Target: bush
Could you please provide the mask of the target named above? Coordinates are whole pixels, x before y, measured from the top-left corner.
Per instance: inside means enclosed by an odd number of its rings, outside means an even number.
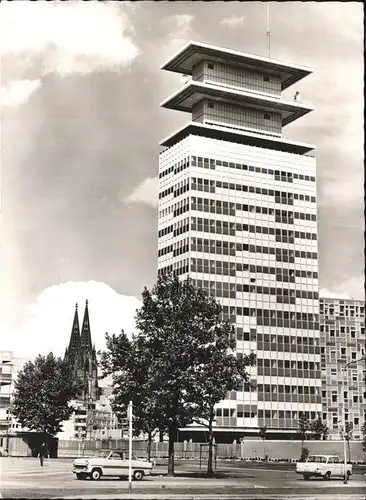
[[[301,451],[301,456],[299,461],[301,462],[305,462],[308,457],[310,452],[308,448],[304,447],[303,447]]]

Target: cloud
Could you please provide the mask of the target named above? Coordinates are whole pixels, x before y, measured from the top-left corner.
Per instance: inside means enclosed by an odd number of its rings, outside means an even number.
[[[31,95],[38,89],[41,84],[41,79],[29,80],[26,79],[14,81],[7,86],[4,86],[0,88],[1,101],[0,102],[1,106],[16,106],[23,103],[27,101]]]
[[[133,191],[126,197],[122,199],[123,203],[143,203],[151,206],[155,208],[158,206],[158,177],[148,177],[142,181],[139,185],[135,187]]]
[[[187,14],[177,14],[162,19],[162,25],[166,28],[167,32],[167,42],[164,43],[164,52],[173,52],[179,49],[181,49],[184,44],[188,42],[189,36],[192,31],[192,24],[195,18],[195,16]]]
[[[0,329],[0,336],[2,340],[2,349],[14,351],[16,356],[25,357],[36,357],[39,353],[44,355],[51,351],[58,356],[62,356],[69,341],[76,301],[79,305],[79,319],[81,328],[86,298],[89,302],[89,311],[92,340],[97,350],[105,348],[104,333],[119,333],[123,328],[127,334],[131,335],[135,328],[134,318],[137,308],[141,307],[141,302],[134,296],[120,295],[108,285],[101,282],[89,281],[87,282],[69,282],[45,288],[28,310],[28,316],[24,321],[18,331],[11,332],[3,325]]]
[[[233,29],[237,29],[243,27],[246,23],[246,17],[242,16],[238,17],[234,15],[233,16],[225,18],[221,20],[221,24],[222,24],[227,27]]]
[[[353,277],[343,282],[334,286],[330,289],[323,288],[319,290],[319,296],[325,298],[353,299],[358,300],[365,300],[365,292],[364,283],[362,277],[358,278]]]
[[[8,64],[4,63],[3,78],[5,74],[8,80],[19,79],[19,75],[14,76],[14,72],[23,74],[28,71],[34,71],[36,66],[37,78],[54,72],[62,76],[73,74],[87,74],[97,71],[119,71],[121,67],[128,68],[139,53],[139,49],[134,43],[131,37],[133,30],[127,13],[131,10],[120,4],[93,2],[31,2],[7,2],[2,7],[2,15],[0,19],[0,50],[4,61],[8,58]]]

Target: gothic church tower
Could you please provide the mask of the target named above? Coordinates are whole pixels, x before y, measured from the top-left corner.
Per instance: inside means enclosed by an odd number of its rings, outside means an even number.
[[[92,345],[88,306],[88,300],[87,299],[84,314],[81,332],[79,327],[78,306],[76,303],[75,312],[70,339],[68,348],[66,349],[64,359],[69,361],[73,370],[73,376],[79,378],[82,383],[82,389],[78,398],[86,402],[96,401],[100,395],[100,391],[98,386],[97,365],[97,360],[95,346]]]

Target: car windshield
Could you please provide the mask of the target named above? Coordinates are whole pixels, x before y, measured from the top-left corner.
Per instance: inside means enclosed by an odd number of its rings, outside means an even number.
[[[326,457],[320,456],[310,456],[307,461],[307,462],[311,462],[324,463],[326,462]]]
[[[100,451],[96,452],[93,456],[95,458],[108,458],[108,457],[110,453],[109,451]]]

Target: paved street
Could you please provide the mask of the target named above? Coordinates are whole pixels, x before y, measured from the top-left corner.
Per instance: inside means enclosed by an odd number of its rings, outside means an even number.
[[[166,478],[166,462],[159,463],[154,470],[154,476],[145,478],[142,482],[133,482],[133,496],[128,495],[128,480],[109,479],[77,481],[71,471],[72,460],[62,459],[45,461],[44,467],[40,467],[38,459],[9,457],[0,459],[1,483],[1,494],[3,498],[82,498],[86,499],[137,498],[151,499],[156,498],[195,498],[196,500],[206,498],[255,499],[299,499],[304,498],[313,500],[328,497],[334,500],[365,500],[365,489],[364,471],[356,470],[348,485],[344,485],[342,480],[335,479],[328,481],[314,479],[306,482],[294,472],[294,465],[259,464],[237,461],[218,461],[216,478],[210,479],[199,477],[199,461],[176,461],[177,478]]]

